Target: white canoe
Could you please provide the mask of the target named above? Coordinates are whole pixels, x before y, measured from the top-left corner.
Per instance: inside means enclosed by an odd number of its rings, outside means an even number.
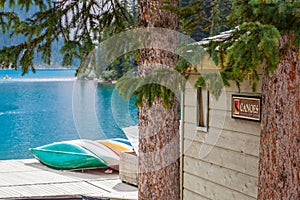
[[[127,127],[122,129],[126,136],[130,142],[133,148],[137,155],[138,153],[139,139],[139,135],[138,126],[129,126],[131,127]]]
[[[118,154],[108,147],[104,145],[97,142],[90,140],[86,140],[82,139],[80,140],[75,140],[69,141],[72,143],[80,146],[88,150],[94,154],[98,157],[102,159],[111,167],[119,165],[119,162],[120,158]]]

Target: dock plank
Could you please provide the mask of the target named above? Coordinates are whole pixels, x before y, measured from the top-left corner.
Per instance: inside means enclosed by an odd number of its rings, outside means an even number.
[[[54,197],[81,197],[82,195],[89,196],[124,199],[137,199],[137,188],[126,184],[122,183],[118,176],[118,173],[114,172],[113,174],[105,174],[103,170],[69,171],[63,171],[50,169],[44,166],[34,159],[30,159],[26,160],[18,160],[0,161],[0,199],[37,198],[41,198],[45,197],[49,198]]]
[[[5,173],[0,174],[0,186],[8,186],[19,185],[23,185],[30,184],[28,185],[35,184],[55,183],[72,182],[77,182],[78,180],[73,178],[46,171],[38,170],[40,171],[28,172],[20,172],[22,173],[17,172]]]
[[[26,165],[19,160],[4,160],[0,161],[0,173],[17,172],[31,171],[35,171],[40,170],[33,167]],[[23,167],[20,167],[21,166]]]
[[[109,192],[106,197],[114,199],[136,199],[138,198],[138,194],[137,191],[138,191],[137,187],[125,184],[121,180],[117,179],[118,180],[95,181],[91,181],[90,183]]]
[[[98,194],[100,196],[104,196],[108,195],[108,192],[85,182],[77,182],[75,183],[63,183],[51,184],[29,185],[17,186],[13,187],[1,188],[0,189],[1,198],[26,198],[47,197],[68,196],[72,196],[74,197],[84,195]]]

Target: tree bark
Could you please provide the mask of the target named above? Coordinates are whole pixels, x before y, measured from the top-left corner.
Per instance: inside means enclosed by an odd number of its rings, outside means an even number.
[[[178,116],[179,104],[177,100],[173,103],[169,109],[163,106],[163,99],[157,98],[149,108],[146,98],[143,102],[143,105],[139,107],[138,118],[139,116],[139,157],[138,194],[139,199],[168,199],[175,200],[180,198],[180,176],[179,153],[180,149],[179,140],[179,121]],[[139,28],[146,27],[153,27],[173,29],[177,29],[178,25],[177,17],[168,11],[161,8],[164,5],[163,0],[141,0],[139,3]],[[138,69],[139,76],[144,77],[150,74],[154,69],[161,68],[174,68],[179,57],[169,52],[152,48],[140,50],[140,59]],[[179,0],[171,0],[171,5],[177,5]],[[175,41],[171,41],[169,45],[174,45]]]
[[[264,200],[269,199],[300,199],[299,189],[300,185],[299,179],[300,173],[300,85],[300,59],[299,48],[288,45],[294,35],[290,34],[281,37],[279,41],[279,48],[283,56],[278,66],[277,70],[274,74],[264,76],[262,84],[262,123],[260,145],[260,151],[258,193],[258,199]]]

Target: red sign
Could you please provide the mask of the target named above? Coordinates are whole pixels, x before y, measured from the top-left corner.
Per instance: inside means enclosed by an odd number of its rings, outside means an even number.
[[[250,96],[252,95],[232,95],[232,117],[234,118],[247,119],[247,120],[260,121],[261,119],[261,96],[256,95]]]

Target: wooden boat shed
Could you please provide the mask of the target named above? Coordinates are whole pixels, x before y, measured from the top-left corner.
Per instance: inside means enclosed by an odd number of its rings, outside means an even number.
[[[260,111],[261,107],[260,90],[260,85],[257,86],[257,93],[253,93],[250,84],[246,82],[241,85],[239,90],[235,83],[232,82],[230,87],[224,87],[221,94],[217,100],[206,88],[195,88],[195,83],[200,74],[195,72],[190,74],[182,99],[181,130],[181,150],[182,156],[181,160],[182,178],[182,199],[199,199],[248,200],[257,198],[258,185],[258,164],[260,133]],[[223,35],[212,38],[225,37]]]

